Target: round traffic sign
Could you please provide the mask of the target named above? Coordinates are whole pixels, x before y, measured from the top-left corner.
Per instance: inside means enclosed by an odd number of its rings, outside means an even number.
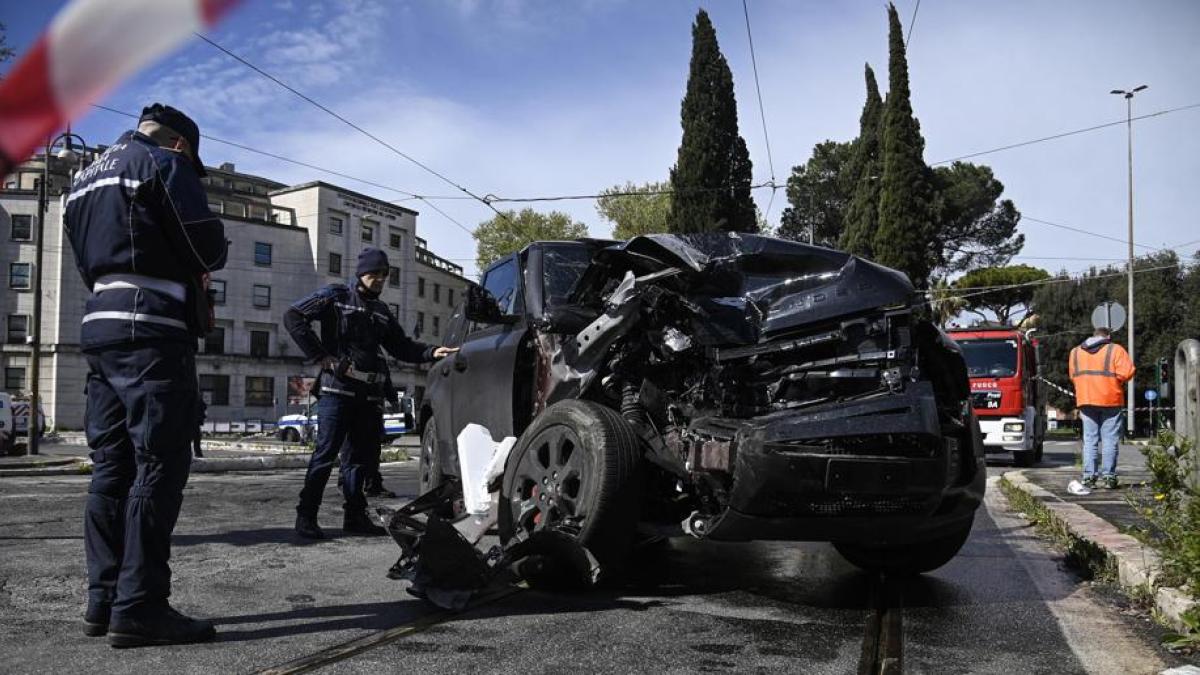
[[[1092,313],[1091,321],[1094,328],[1106,328],[1113,332],[1119,330],[1124,326],[1127,316],[1125,309],[1118,302],[1112,301],[1106,301],[1097,306]]]
[[[1148,401],[1153,401],[1157,399],[1159,395],[1157,391],[1153,389],[1147,389],[1144,393],[1144,398]]]

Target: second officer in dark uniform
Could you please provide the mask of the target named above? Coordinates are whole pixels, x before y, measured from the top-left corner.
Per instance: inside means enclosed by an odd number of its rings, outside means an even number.
[[[293,304],[284,315],[285,327],[310,362],[321,364],[318,410],[319,431],[297,508],[296,531],[302,537],[319,539],[325,537],[316,520],[325,487],[343,444],[349,445],[341,464],[345,531],[363,534],[384,534],[384,530],[371,522],[367,514],[364,484],[378,459],[387,364],[380,353],[380,347],[399,360],[416,363],[435,361],[458,350],[419,343],[408,337],[379,295],[388,276],[389,264],[385,252],[371,247],[360,253],[352,285],[332,284]],[[312,321],[320,321],[321,328],[319,335],[311,326]]]

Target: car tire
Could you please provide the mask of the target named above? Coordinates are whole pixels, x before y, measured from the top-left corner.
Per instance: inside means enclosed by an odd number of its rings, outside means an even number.
[[[424,494],[438,487],[445,481],[446,475],[441,466],[441,459],[436,450],[436,441],[437,435],[436,420],[432,414],[421,436],[420,452],[418,460],[418,494]],[[453,504],[436,507],[432,512],[444,519],[450,519],[455,516]]]
[[[835,549],[850,563],[868,572],[905,575],[920,574],[934,570],[944,565],[956,556],[969,537],[971,530],[971,521],[966,526],[943,537],[932,540],[895,546],[871,546],[852,543],[834,543]]]
[[[501,489],[499,516],[499,535],[505,544],[522,531],[530,533],[553,526],[570,534],[589,550],[599,564],[601,582],[619,577],[635,541],[641,494],[641,450],[638,437],[632,428],[616,411],[590,401],[566,400],[549,407],[522,434],[508,459]]]
[[[1038,460],[1038,453],[1034,450],[1028,451],[1013,451],[1014,464],[1018,467],[1031,467]]]
[[[300,434],[296,429],[286,428],[281,432],[282,440],[286,442],[298,442],[300,439]]]

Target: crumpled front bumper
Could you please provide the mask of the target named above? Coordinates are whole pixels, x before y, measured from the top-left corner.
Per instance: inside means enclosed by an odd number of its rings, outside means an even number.
[[[735,541],[760,539],[870,542],[882,544],[937,538],[965,525],[982,500],[985,476],[973,429],[944,435],[939,419],[932,386],[926,382],[911,383],[904,392],[857,401],[829,404],[800,411],[790,411],[739,422],[733,444],[735,451],[732,486],[726,511],[702,525],[704,538]]]

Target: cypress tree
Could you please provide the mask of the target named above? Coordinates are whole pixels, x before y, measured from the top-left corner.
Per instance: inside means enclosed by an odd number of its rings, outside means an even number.
[[[879,204],[878,226],[873,239],[873,252],[877,262],[904,271],[918,288],[926,286],[934,257],[929,250],[934,234],[932,219],[932,188],[929,169],[923,161],[924,140],[911,106],[908,72],[902,28],[894,5],[889,4],[889,91],[883,114],[882,170]]]
[[[712,23],[704,10],[700,10],[692,27],[693,45],[688,83],[681,109],[682,138],[676,162],[670,173],[670,182],[673,192],[668,224],[671,232],[697,232],[719,230],[749,232],[759,231],[750,191],[752,166],[744,139],[739,134],[732,74],[720,50]]]
[[[860,120],[860,134],[855,143],[854,158],[848,175],[852,188],[852,197],[848,207],[840,247],[848,252],[870,258],[873,254],[873,238],[878,225],[878,208],[881,172],[880,137],[884,104],[880,96],[874,72],[868,63],[865,67],[865,75],[867,94]]]

